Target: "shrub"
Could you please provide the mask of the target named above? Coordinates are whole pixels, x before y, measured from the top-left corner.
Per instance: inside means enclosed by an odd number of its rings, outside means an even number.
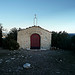
[[[75,50],[75,44],[72,43],[71,45],[71,49],[74,50]]]
[[[4,38],[2,42],[2,46],[4,49],[8,49],[8,41],[10,41],[6,38],[5,39]]]
[[[6,49],[15,50],[19,48],[19,44],[17,42],[17,29],[16,28],[12,28],[9,33],[8,33],[6,38],[4,40],[3,38],[3,43],[2,47]]]
[[[9,40],[8,38],[5,39],[3,39],[3,48],[11,50],[17,50],[19,48],[19,44],[17,43],[18,42],[12,39]]]
[[[0,47],[2,47],[2,27],[0,23]]]
[[[52,32],[52,47],[55,47],[61,49],[67,50],[71,49],[71,39],[69,35],[67,35],[69,34],[64,31],[62,32],[60,31],[59,33],[55,32]]]
[[[19,44],[15,41],[16,40],[10,39],[9,44],[9,48],[10,50],[14,50],[15,48],[15,50],[19,48]]]

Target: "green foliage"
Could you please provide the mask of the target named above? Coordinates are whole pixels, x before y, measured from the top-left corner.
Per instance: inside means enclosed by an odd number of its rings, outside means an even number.
[[[9,32],[8,37],[9,39],[13,39],[17,41],[17,29],[16,28],[12,28]]]
[[[19,48],[19,44],[14,40],[12,38],[9,42],[9,48],[10,50],[14,50],[15,48],[15,50]]]
[[[71,39],[71,49],[74,50],[75,50],[75,36],[72,36]]]
[[[3,39],[3,48],[13,50],[15,50],[19,48],[19,44],[17,42],[17,29],[16,28],[12,28],[9,33],[5,39]]]
[[[0,48],[2,45],[2,27],[0,23]]]
[[[53,47],[57,47],[57,32],[54,32],[53,30],[52,35],[52,47],[55,46]]]
[[[74,44],[75,44],[75,35],[71,37],[73,45]]]
[[[19,47],[19,43],[18,45],[17,41],[14,41],[16,40],[5,38],[7,39],[3,39],[3,48],[6,49],[13,50],[17,50]]]
[[[9,40],[6,38],[5,39],[4,38],[2,42],[2,46],[4,49],[8,49],[9,43],[8,45]]]
[[[74,50],[75,50],[75,44],[72,43],[71,45],[71,49]]]
[[[53,46],[61,49],[70,49],[71,47],[71,39],[69,35],[67,35],[69,34],[64,31],[62,32],[60,31],[59,33],[55,32],[52,32],[52,48]]]

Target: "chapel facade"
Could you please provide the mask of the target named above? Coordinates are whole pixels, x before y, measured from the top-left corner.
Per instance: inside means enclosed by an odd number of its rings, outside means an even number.
[[[21,29],[23,30],[18,31],[17,40],[18,44],[19,42],[20,48],[27,49],[46,49],[46,50],[50,49],[51,45],[51,34],[53,34],[49,31],[44,29],[39,26],[33,26],[25,29]]]

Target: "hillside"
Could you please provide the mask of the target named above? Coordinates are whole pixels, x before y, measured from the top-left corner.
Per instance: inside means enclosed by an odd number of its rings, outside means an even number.
[[[75,33],[68,33],[71,37],[75,35]]]

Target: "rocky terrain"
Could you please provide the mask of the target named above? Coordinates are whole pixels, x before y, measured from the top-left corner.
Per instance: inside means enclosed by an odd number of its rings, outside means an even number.
[[[57,50],[56,51],[52,50],[46,50],[48,51],[44,50],[22,50],[24,49],[11,51],[7,50],[4,50],[0,49],[0,75],[75,75],[75,53],[71,51]],[[26,68],[23,66],[27,63],[28,63],[31,65],[27,68]]]

